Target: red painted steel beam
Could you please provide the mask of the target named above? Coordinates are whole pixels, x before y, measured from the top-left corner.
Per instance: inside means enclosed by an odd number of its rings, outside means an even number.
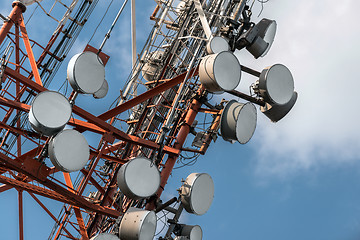
[[[62,229],[65,229],[65,226],[64,226],[68,217],[69,217],[71,208],[73,207],[69,206],[66,208],[65,209],[65,213],[62,218],[58,227],[58,229],[53,239],[56,240],[58,240],[61,233]]]
[[[44,166],[34,159],[34,158],[39,151],[41,150],[42,146],[40,146],[31,150],[20,156],[16,159],[17,161],[21,162],[21,164],[32,166],[35,166],[35,168],[40,169],[36,167],[42,166]],[[11,185],[5,184],[0,186],[0,193],[8,190],[13,188],[13,186]],[[54,169],[52,168],[46,168],[40,172],[46,173],[48,175],[54,173]],[[28,178],[28,182],[32,181],[32,180]],[[2,126],[0,122],[0,127]]]
[[[12,6],[13,6],[13,8],[9,16],[8,17],[9,20],[5,22],[4,23],[1,28],[0,31],[0,44],[2,44],[8,33],[14,24],[15,23],[19,20],[23,12],[25,12],[26,8],[25,5],[23,5],[20,1],[18,2],[14,2]]]
[[[51,190],[21,181],[14,179],[13,179],[0,175],[0,182],[5,184],[10,185],[18,189],[19,189],[39,195],[51,199],[72,205],[72,206],[87,209],[85,210],[93,211],[112,217],[117,218],[120,214],[120,213],[112,209],[107,208],[96,205],[89,202],[84,199],[82,200],[87,202],[87,204],[84,204],[75,200],[72,198]],[[90,206],[93,205],[92,207]]]
[[[93,184],[98,191],[102,193],[100,194],[104,194],[105,192],[105,191],[93,177],[90,177],[89,179],[91,183],[92,184]],[[81,170],[81,172],[85,175],[83,176],[87,176],[89,172],[88,170],[84,169]],[[110,200],[112,200],[111,198]]]
[[[23,84],[32,89],[38,92],[42,92],[47,90],[46,88],[40,85],[35,82],[31,81],[27,78],[18,72],[8,67],[6,68],[5,69],[5,74],[6,74],[11,77],[19,81]]]
[[[42,86],[43,86],[38,69],[34,55],[32,49],[29,39],[26,29],[25,24],[22,17],[20,19],[20,28],[22,36],[27,53],[27,54],[30,64],[32,71],[32,73],[35,79],[36,83]]]
[[[103,129],[99,127],[94,124],[77,119],[73,118],[72,117],[68,123],[68,125],[69,125],[73,126],[80,130],[89,131],[100,134],[103,134],[107,132]]]
[[[17,101],[11,100],[5,98],[0,96],[0,105],[3,105],[11,108],[15,108],[15,109],[27,112],[31,111],[30,110],[30,105],[25,104]]]
[[[24,240],[24,235],[23,218],[23,192],[22,190],[18,190],[18,201],[19,217],[19,238],[20,240]]]
[[[98,205],[91,203],[82,197],[77,195],[70,191],[55,183],[51,181],[41,174],[38,173],[36,167],[31,169],[24,168],[22,164],[10,158],[6,155],[0,152],[0,161],[6,164],[13,169],[37,181],[47,187],[51,189],[55,192],[63,196],[67,201],[71,201],[75,203],[74,205],[78,206],[82,208],[102,214],[112,217],[116,218],[121,214],[118,211]],[[4,182],[0,181],[1,182],[6,184],[9,182]],[[41,171],[41,167],[37,169]],[[26,182],[22,184],[27,184]],[[28,184],[32,186],[34,185]]]
[[[103,159],[110,160],[108,161],[116,162],[122,164],[124,164],[128,161],[126,160],[125,160],[111,156],[104,154],[102,154],[101,157]],[[90,156],[93,157],[98,155],[99,153],[98,151],[90,150]]]
[[[75,206],[73,206],[73,209],[75,213],[79,228],[81,236],[83,237],[83,240],[89,240],[89,238],[86,231],[84,221],[79,207]],[[66,184],[71,192],[76,193],[74,189],[72,181],[69,173],[63,172]]]
[[[82,240],[89,240],[89,238],[86,231],[84,221],[79,207],[73,206],[75,207],[73,207],[78,224],[80,231],[81,237],[82,235]]]
[[[126,144],[124,141],[121,141],[117,142],[111,145],[112,146],[107,146],[104,151],[104,154],[107,154],[111,152],[116,151],[121,148],[124,148]]]
[[[108,123],[80,108],[76,106],[73,107],[73,112],[75,113],[81,117],[113,134],[115,137],[120,139],[134,144],[139,145],[153,149],[159,149],[160,145],[152,141],[140,138],[140,137],[129,135],[118,129]],[[165,152],[170,154],[174,154],[179,155],[180,151],[171,147],[164,147]]]
[[[101,187],[99,183],[92,177],[90,176],[89,180],[94,187],[95,185],[95,187],[101,194],[105,195],[105,191],[103,187]],[[107,195],[106,197],[108,202],[113,202],[115,203],[113,204],[116,209],[120,209],[119,208],[118,204],[114,202],[114,199],[113,199],[109,196]],[[87,176],[89,172],[88,170],[82,169],[81,171],[85,176],[85,177]]]
[[[69,199],[68,199],[60,194],[59,194],[54,191],[49,190],[38,186],[21,181],[14,179],[13,179],[0,175],[0,182],[9,185],[13,186],[15,188],[23,190],[29,192],[33,193],[58,201],[70,204],[75,204],[77,203],[73,201]]]
[[[23,128],[11,127],[1,122],[0,123],[0,128],[2,128],[11,131],[9,132],[20,134],[18,135],[29,136],[29,137],[31,136],[39,138],[45,139],[45,137],[41,137],[39,134],[22,129]]]
[[[217,132],[218,129],[220,124],[221,116],[223,110],[220,110],[218,114],[216,116],[210,128],[210,130],[209,132],[213,133]],[[212,136],[211,134],[207,134],[199,151],[202,155],[204,155],[208,148],[212,140]]]
[[[179,84],[183,81],[184,81],[186,76],[187,72],[184,73],[179,75],[174,78],[163,83],[149,90],[144,93],[137,96],[110,110],[98,116],[99,118],[103,120],[107,120],[118,115],[119,114],[155,96]],[[198,73],[198,69],[193,68],[195,69],[190,70],[190,72],[189,76],[197,75]]]
[[[13,188],[13,186],[8,184],[4,184],[0,186],[0,193],[1,193],[8,190]]]
[[[212,114],[217,114],[222,110],[212,109],[200,108],[199,111],[200,112]]]

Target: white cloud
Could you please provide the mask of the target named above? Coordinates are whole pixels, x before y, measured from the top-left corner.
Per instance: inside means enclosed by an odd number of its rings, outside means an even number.
[[[271,1],[266,5],[262,17],[275,19],[278,24],[278,32],[272,49],[264,59],[254,60],[242,53],[240,57],[242,64],[247,65],[257,70],[276,63],[283,63],[291,69],[295,79],[295,87],[299,94],[298,101],[290,114],[281,121],[275,124],[271,123],[260,113],[254,144],[258,148],[257,174],[263,175],[289,176],[299,171],[329,164],[350,163],[360,158],[360,143],[359,139],[360,131],[357,121],[360,117],[360,112],[357,108],[358,97],[356,91],[360,86],[360,82],[358,78],[358,62],[360,51],[358,45],[360,38],[360,34],[354,26],[359,20],[357,10],[360,6],[359,2],[350,0],[339,2],[333,0],[305,2],[289,1],[285,3],[277,1]],[[247,88],[241,85],[241,89]]]

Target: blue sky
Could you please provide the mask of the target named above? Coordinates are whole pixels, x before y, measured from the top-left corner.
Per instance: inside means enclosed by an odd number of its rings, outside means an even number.
[[[253,139],[246,145],[231,144],[220,139],[211,145],[206,155],[199,158],[196,165],[174,171],[163,196],[170,198],[181,184],[180,180],[193,172],[208,172],[215,182],[215,199],[208,213],[202,216],[183,215],[182,220],[190,224],[199,224],[203,230],[205,240],[230,239],[260,240],[267,239],[286,240],[290,239],[343,240],[359,239],[360,233],[360,140],[360,129],[357,124],[360,114],[357,108],[358,97],[356,90],[360,88],[358,69],[360,32],[356,27],[360,3],[354,0],[298,1],[270,0],[264,7],[262,15],[256,19],[262,5],[255,4],[253,21],[257,22],[261,17],[277,20],[278,29],[274,44],[268,55],[261,59],[255,60],[246,52],[237,53],[240,63],[259,71],[275,63],[285,64],[293,73],[295,80],[295,87],[299,94],[298,102],[288,116],[276,124],[272,123],[258,111],[258,124]],[[107,79],[111,87],[107,98],[97,101],[92,100],[91,108],[85,104],[92,98],[81,96],[77,103],[95,114],[105,111],[116,95],[130,72],[130,23],[128,6],[103,51],[112,56],[106,68]],[[25,239],[47,239],[54,221],[25,193]],[[17,191],[11,190],[0,195],[0,230],[3,235],[0,239],[17,239]],[[62,83],[66,76],[66,65],[71,56],[83,50],[103,13],[108,1],[103,1],[82,32],[55,80]],[[156,4],[152,1],[137,1],[138,50],[140,50],[153,23],[148,19]],[[97,48],[100,44],[104,35],[122,2],[117,0],[109,12],[91,43]],[[30,37],[42,32],[50,32],[51,26],[41,25],[28,30]],[[257,80],[244,74],[239,90],[247,91],[249,84]],[[4,16],[9,13],[11,1],[1,1],[0,11]],[[61,204],[47,200],[48,207],[57,215]],[[29,6],[27,14],[31,14],[35,6]],[[223,97],[217,96],[214,101]]]

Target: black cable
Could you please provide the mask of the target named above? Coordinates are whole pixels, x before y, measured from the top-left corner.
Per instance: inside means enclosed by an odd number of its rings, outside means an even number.
[[[160,217],[159,216],[157,220],[159,220],[164,224],[162,228],[159,232],[154,235],[154,236],[158,236],[165,228],[166,227],[168,226],[167,221],[167,216],[169,213],[170,212],[164,213],[164,210],[160,211],[164,214]],[[164,216],[165,220],[163,221],[162,219]]]
[[[33,16],[37,9],[38,9],[39,5],[37,5],[33,11],[29,18],[25,24],[26,25],[27,25]]]
[[[104,14],[99,23],[95,29],[90,39],[89,38],[88,44],[90,43],[97,31],[102,22],[107,14],[108,11],[114,0],[111,0],[111,1],[106,10]]]
[[[270,1],[268,0],[256,0],[261,3],[261,9],[259,15],[258,13],[258,17],[262,14],[264,7],[264,3],[266,3]]]

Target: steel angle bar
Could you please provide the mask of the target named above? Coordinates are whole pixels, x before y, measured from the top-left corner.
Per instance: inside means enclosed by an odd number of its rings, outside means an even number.
[[[40,84],[39,85],[43,86],[38,69],[34,55],[32,49],[28,35],[26,29],[22,16],[20,19],[20,28],[22,35],[22,36],[27,53],[30,64],[31,65],[32,73],[34,76],[36,83]]]
[[[88,240],[89,238],[85,229],[85,226],[83,218],[79,207],[77,206],[73,206],[73,209],[75,213],[79,228],[80,233],[82,236],[84,240]],[[66,184],[68,187],[69,191],[76,193],[76,192],[74,189],[74,187],[69,173],[63,172]]]
[[[108,111],[98,116],[99,118],[103,120],[107,120],[143,102],[148,99],[153,97],[179,84],[183,81],[185,80],[185,76],[186,76],[188,72],[185,72],[149,90],[144,93],[137,96],[127,101]],[[194,76],[198,74],[198,68],[194,68],[190,70],[189,76]]]
[[[77,119],[73,118],[72,117],[68,123],[68,125],[74,126],[78,129],[83,131],[90,131],[95,133],[102,134],[106,133],[106,131],[102,128],[99,127],[94,124]]]
[[[73,110],[76,114],[94,124],[102,128],[111,133],[117,138],[134,144],[139,145],[153,149],[157,149],[160,147],[159,144],[149,140],[143,139],[139,137],[131,135],[129,135],[122,131],[118,129],[101,119],[95,116],[76,106],[74,106]],[[179,150],[169,147],[164,148],[164,149],[167,153],[172,154],[179,154]]]
[[[101,156],[101,158],[106,160],[122,164],[124,164],[128,161],[126,160],[125,160],[115,157],[107,155],[103,153]],[[90,156],[93,157],[97,156],[99,153],[98,151],[90,150]]]
[[[5,74],[6,74],[11,77],[15,79],[33,90],[37,92],[42,92],[47,90],[46,88],[42,86],[35,82],[31,81],[27,78],[18,72],[8,67],[5,70]]]
[[[265,102],[263,100],[259,99],[253,97],[243,93],[235,90],[230,90],[232,91],[224,91],[235,96],[251,102],[255,104],[257,104],[261,106],[265,106]]]
[[[203,27],[203,29],[207,39],[208,40],[212,37],[212,33],[208,22],[207,20],[204,12],[200,2],[199,0],[193,0],[194,3],[200,19],[201,23]]]
[[[31,111],[30,110],[30,105],[29,105],[19,102],[12,100],[10,100],[0,96],[0,105],[6,106],[11,108],[15,108],[15,109],[27,112]]]
[[[200,107],[199,112],[201,112],[209,114],[217,114],[221,111],[220,110],[216,109],[209,109],[205,108],[201,108]]]
[[[14,179],[13,179],[0,175],[0,182],[6,184],[6,185],[10,185],[18,189],[20,189],[45,197],[58,201],[74,205],[76,205],[76,202],[69,199],[68,199],[62,195],[57,193],[57,192],[50,190],[31,184],[21,181]]]
[[[5,191],[9,190],[13,188],[13,186],[9,184],[4,184],[0,186],[0,193],[4,192]]]
[[[19,238],[20,240],[24,240],[24,226],[23,222],[24,218],[23,213],[23,190],[18,190],[18,202],[19,218]]]

